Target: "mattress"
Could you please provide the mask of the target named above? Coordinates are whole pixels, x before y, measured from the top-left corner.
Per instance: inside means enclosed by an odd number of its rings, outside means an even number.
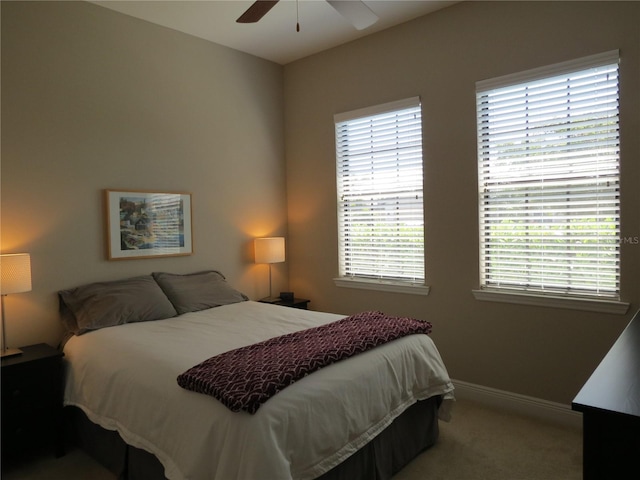
[[[248,301],[190,313],[164,320],[126,324],[102,329],[71,338],[65,345],[66,378],[64,403],[81,409],[91,421],[108,430],[115,430],[129,444],[157,456],[168,479],[244,479],[248,478],[309,479],[318,477],[343,461],[367,443],[416,401],[440,395],[445,399],[439,413],[446,418],[453,395],[453,388],[442,360],[431,338],[426,335],[410,335],[326,367],[294,383],[269,400],[254,414],[232,412],[214,398],[180,388],[175,378],[182,372],[214,355],[288,333],[332,322],[345,316],[289,308]]]

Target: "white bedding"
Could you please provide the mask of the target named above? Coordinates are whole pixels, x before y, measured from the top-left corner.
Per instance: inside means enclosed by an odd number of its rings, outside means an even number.
[[[435,345],[427,335],[411,335],[317,371],[285,389],[264,404],[256,414],[233,413],[212,397],[182,389],[175,378],[189,368],[216,354],[284,334],[337,320],[344,316],[283,307],[249,301],[214,308],[165,320],[128,324],[106,328],[71,338],[65,346],[66,380],[64,404],[80,407],[93,422],[107,429],[117,430],[126,443],[153,453],[162,462],[168,479],[312,479],[326,472],[363,446],[417,400],[444,394],[446,406],[453,397],[453,387]]]

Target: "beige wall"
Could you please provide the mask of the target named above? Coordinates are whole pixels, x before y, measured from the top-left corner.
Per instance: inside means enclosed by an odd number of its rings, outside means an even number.
[[[568,404],[640,305],[640,245],[622,245],[622,298],[633,305],[625,316],[475,301],[470,290],[478,287],[478,250],[476,182],[475,81],[615,49],[621,51],[622,236],[640,237],[640,28],[640,3],[632,2],[464,2],[416,20],[285,66],[285,119],[290,251],[290,285],[293,290],[312,299],[315,309],[346,313],[372,308],[427,319],[435,323],[433,336],[454,379]],[[337,274],[334,113],[419,95],[423,103],[425,174],[426,266],[431,293],[426,297],[338,288],[331,281]]]
[[[157,271],[186,272],[212,268],[221,269],[231,283],[255,299],[268,294],[268,267],[253,264],[251,239],[255,236],[287,234],[283,134],[283,68],[278,65],[84,2],[2,2],[2,144],[1,175],[2,253],[27,251],[32,255],[33,291],[7,297],[8,343],[15,346],[39,342],[57,343],[61,334],[57,312],[57,290],[93,281],[115,279]],[[193,196],[193,235],[195,252],[193,256],[145,260],[107,261],[105,255],[102,190],[106,188],[191,192]],[[274,289],[287,287],[286,264],[274,265]]]

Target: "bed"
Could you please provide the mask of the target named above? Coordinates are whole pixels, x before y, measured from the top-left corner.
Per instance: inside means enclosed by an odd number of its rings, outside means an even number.
[[[122,479],[282,479],[389,478],[438,438],[438,418],[448,419],[454,390],[436,346],[428,335],[408,335],[323,368],[296,381],[265,402],[254,414],[233,411],[211,396],[181,388],[175,379],[187,370],[216,355],[276,337],[329,324],[346,316],[298,309],[251,301],[228,285],[220,272],[210,271],[186,275],[160,273],[114,282],[102,282],[60,292],[61,314],[70,334],[64,343],[65,373],[64,405],[79,443]]]

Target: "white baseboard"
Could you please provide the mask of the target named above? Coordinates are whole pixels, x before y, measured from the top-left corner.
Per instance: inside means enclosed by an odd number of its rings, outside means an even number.
[[[541,399],[456,380],[452,380],[455,387],[455,394],[456,398],[469,400],[489,406],[536,418],[553,423],[580,429],[582,428],[582,413],[571,410],[570,406]]]

